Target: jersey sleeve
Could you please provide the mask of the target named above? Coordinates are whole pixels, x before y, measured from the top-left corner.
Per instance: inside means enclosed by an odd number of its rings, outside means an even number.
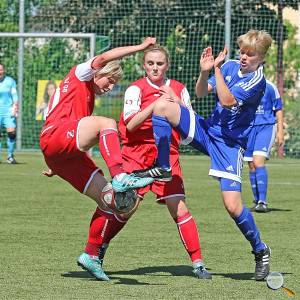
[[[231,65],[232,65],[232,61],[230,60],[226,62],[221,66],[221,72],[224,78],[225,78]],[[216,85],[216,80],[215,75],[212,75],[208,80],[208,84],[210,84],[215,91]]]
[[[92,63],[95,58],[96,57],[94,57],[89,60],[76,66],[75,73],[76,77],[81,81],[90,81],[93,77],[98,70],[99,72],[99,69],[93,69],[91,65],[92,65]]]
[[[240,81],[231,88],[230,91],[236,100],[239,106],[241,106],[245,103],[251,103],[251,102],[256,100],[256,95],[260,90],[265,88],[265,82],[266,82],[263,75],[262,68],[259,68],[254,74],[252,77],[247,77],[243,80]]]
[[[272,95],[273,111],[275,111],[282,110],[283,106],[282,98],[281,97],[279,92],[277,88],[273,83],[269,82],[272,90]]]
[[[11,91],[11,96],[14,103],[17,103],[18,101],[18,96],[16,87],[16,83],[15,80],[12,80]]]
[[[126,124],[126,120],[129,121],[134,115],[140,111],[141,105],[141,91],[139,87],[134,85],[130,86],[130,88],[129,86],[125,92],[124,99],[124,106],[123,110],[124,120]]]
[[[181,97],[182,101],[186,108],[190,109],[188,110],[193,110],[190,99],[190,96],[188,91],[186,87],[184,87],[181,92]]]

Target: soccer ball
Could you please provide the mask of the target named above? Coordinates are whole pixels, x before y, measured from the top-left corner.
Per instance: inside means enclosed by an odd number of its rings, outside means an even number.
[[[104,204],[118,214],[130,213],[131,212],[135,209],[138,203],[137,199],[138,199],[136,191],[131,189],[125,192],[114,192],[111,183],[107,183],[105,187],[102,189],[101,198]]]

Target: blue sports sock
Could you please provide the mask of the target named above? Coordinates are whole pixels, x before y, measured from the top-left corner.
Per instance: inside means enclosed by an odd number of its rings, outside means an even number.
[[[256,174],[255,170],[254,172],[249,171],[249,177],[252,190],[254,198],[254,199],[257,203],[258,199],[259,201],[258,194],[256,179]]]
[[[153,131],[156,145],[158,150],[157,165],[165,169],[169,169],[170,167],[170,161],[169,157],[170,153],[170,146],[171,140],[172,128],[170,124],[165,117],[157,116],[158,115],[153,115],[152,117]]]
[[[259,202],[264,202],[265,204],[267,200],[266,199],[268,183],[268,175],[267,170],[265,166],[261,167],[257,167],[256,170],[256,178],[258,194],[258,198]]]
[[[7,144],[8,150],[7,148],[8,153],[8,157],[14,156],[13,155],[14,152],[16,139],[14,138],[12,138],[8,136],[7,139]]]
[[[248,241],[249,241],[251,245],[254,252],[258,252],[264,249],[265,248],[265,244],[261,241],[259,231],[255,223],[252,215],[250,211],[245,207],[243,207],[242,213],[237,217],[233,218],[240,230]]]

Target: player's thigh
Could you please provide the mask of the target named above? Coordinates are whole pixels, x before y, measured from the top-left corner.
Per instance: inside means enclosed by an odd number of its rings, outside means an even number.
[[[78,140],[78,146],[82,151],[86,151],[90,149],[94,145],[98,144],[100,131],[104,130],[105,129],[112,129],[117,130],[117,128],[115,120],[108,118],[100,116],[90,116],[88,117],[83,118],[79,121],[78,128],[77,138]]]
[[[77,156],[78,153],[83,153],[79,149],[77,144],[77,140],[76,138],[77,134],[78,120],[73,121],[69,121],[58,124],[53,125],[49,130],[42,132],[40,140],[40,145],[43,152],[44,156],[48,158],[52,158],[57,160],[59,159],[63,160],[63,159],[67,160],[73,157]]]
[[[205,122],[203,118],[199,115],[195,114],[195,112],[187,109],[187,108],[180,106],[181,111],[180,116],[180,120],[178,125],[176,128],[180,134],[182,139],[181,143],[185,145],[189,145],[207,155],[209,154],[210,141],[207,134],[205,130]]]
[[[233,146],[227,145],[221,142],[214,140],[211,144],[210,154],[211,162],[211,166],[209,171],[209,175],[218,178],[225,178],[241,183],[241,179],[243,164],[243,159],[244,151],[241,147],[237,146]],[[232,188],[235,189],[235,187]]]
[[[5,117],[4,116],[2,123],[3,123],[3,127],[5,128],[7,132],[15,132],[16,125],[16,121],[15,117],[9,116]]]

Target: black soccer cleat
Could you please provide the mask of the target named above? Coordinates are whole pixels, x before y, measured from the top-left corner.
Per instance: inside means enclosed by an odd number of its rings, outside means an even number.
[[[255,280],[260,281],[264,280],[268,275],[270,270],[270,264],[269,266],[271,251],[271,250],[266,244],[266,248],[258,252],[256,252],[252,251],[255,257],[256,266],[255,267]]]
[[[156,181],[162,181],[167,182],[172,180],[172,172],[171,168],[167,170],[160,167],[154,166],[152,167],[144,170],[140,170],[134,171],[134,174],[139,177],[143,178],[148,177],[152,178]]]

